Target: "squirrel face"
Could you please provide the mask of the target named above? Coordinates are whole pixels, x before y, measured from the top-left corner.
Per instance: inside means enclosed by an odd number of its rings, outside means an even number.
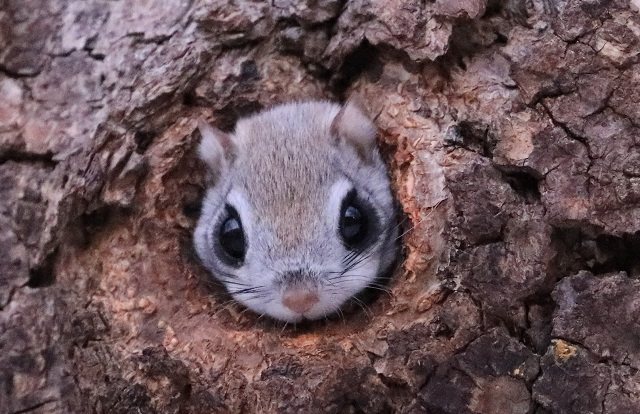
[[[199,149],[200,156],[209,168],[209,185],[194,236],[196,250],[204,265],[222,282],[233,298],[254,312],[287,322],[321,318],[335,312],[346,302],[390,269],[397,255],[398,230],[387,171],[375,143],[376,127],[352,101],[343,106],[327,102],[306,102],[281,105],[239,121],[233,134],[226,134],[201,121],[199,127],[202,139]]]

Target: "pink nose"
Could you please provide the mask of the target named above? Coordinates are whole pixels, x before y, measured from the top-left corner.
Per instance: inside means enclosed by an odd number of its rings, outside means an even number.
[[[293,311],[299,313],[304,313],[311,309],[319,300],[317,293],[307,288],[290,288],[283,295],[282,302],[284,306]]]

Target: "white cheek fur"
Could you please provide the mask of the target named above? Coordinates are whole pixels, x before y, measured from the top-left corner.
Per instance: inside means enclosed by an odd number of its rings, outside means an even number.
[[[317,319],[322,317],[327,314],[335,312],[348,300],[367,287],[374,281],[378,271],[379,264],[379,260],[373,257],[369,257],[340,276],[323,282],[320,288],[321,293],[321,301],[305,316],[310,319]]]
[[[375,244],[361,254],[370,256],[343,274],[344,269],[338,265],[348,252],[342,245],[336,233],[335,244],[332,249],[326,246],[325,255],[319,255],[316,250],[314,256],[323,258],[322,263],[307,263],[307,268],[318,275],[317,285],[319,301],[304,316],[294,312],[284,306],[282,302],[283,287],[278,283],[279,275],[290,268],[290,264],[280,263],[271,263],[272,268],[268,269],[260,265],[267,260],[252,249],[250,240],[245,264],[237,269],[229,270],[235,277],[228,281],[221,279],[234,299],[259,315],[267,315],[275,319],[288,322],[297,322],[303,319],[320,319],[335,312],[347,301],[374,281],[380,266],[379,254],[374,252],[381,247]],[[327,205],[328,228],[337,228],[342,200],[353,187],[347,179],[341,179],[331,187],[330,200]],[[225,200],[240,213],[247,238],[250,238],[252,218],[250,208],[245,198],[240,192],[232,190]],[[196,231],[196,239],[203,237],[201,227]],[[206,236],[210,237],[213,232],[209,231]],[[327,263],[334,264],[327,268]]]
[[[261,268],[252,269],[248,266],[239,269],[237,282],[243,286],[227,284],[227,289],[236,300],[253,311],[260,315],[264,314],[276,319],[287,322],[297,322],[303,319],[303,316],[290,310],[283,305],[282,301],[283,287],[277,283],[278,273]],[[342,275],[339,270],[321,273],[316,284],[319,301],[304,315],[305,319],[320,319],[337,311],[345,302],[368,286],[374,280],[380,264],[375,253]]]
[[[329,193],[330,197],[326,205],[327,228],[336,229],[333,247],[324,245],[321,253],[317,248],[311,256],[322,260],[314,263],[307,262],[303,266],[318,275],[316,285],[319,301],[307,312],[303,315],[293,312],[282,304],[283,287],[278,281],[280,274],[296,266],[291,263],[272,263],[270,270],[260,265],[269,259],[259,255],[251,246],[251,227],[253,223],[250,206],[243,194],[231,189],[226,201],[239,212],[248,242],[248,249],[245,264],[240,268],[233,271],[237,279],[226,284],[227,289],[235,300],[260,315],[267,315],[275,319],[288,322],[296,322],[304,319],[320,319],[335,312],[349,299],[364,289],[375,280],[380,264],[377,253],[371,254],[381,247],[372,246],[361,254],[369,256],[344,273],[344,269],[340,265],[345,255],[349,254],[338,237],[337,230],[339,224],[342,201],[353,188],[353,184],[349,180],[341,178],[332,185]]]

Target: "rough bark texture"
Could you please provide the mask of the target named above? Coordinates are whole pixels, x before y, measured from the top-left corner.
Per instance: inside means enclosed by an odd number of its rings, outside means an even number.
[[[637,0],[406,1],[386,0],[275,0],[271,2],[199,0],[0,0],[0,413],[209,413],[213,412],[308,413],[640,413],[640,19]],[[396,190],[407,219],[406,260],[389,285],[390,293],[340,320],[293,329],[257,319],[231,305],[195,259],[189,241],[203,191],[203,170],[195,156],[195,118],[205,115],[221,128],[231,128],[238,117],[278,102],[311,98],[342,99],[355,91],[364,97],[378,123]]]

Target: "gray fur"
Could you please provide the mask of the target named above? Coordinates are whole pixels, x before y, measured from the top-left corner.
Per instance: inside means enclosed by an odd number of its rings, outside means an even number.
[[[234,133],[229,137],[218,131],[200,126],[203,137],[200,156],[216,174],[206,195],[194,237],[197,252],[206,267],[224,283],[234,298],[256,312],[281,320],[317,319],[335,311],[348,299],[374,281],[380,272],[388,270],[397,255],[397,228],[387,172],[375,143],[375,127],[355,105],[349,104],[341,110],[339,105],[327,102],[306,102],[281,105],[238,122]],[[343,197],[351,186],[372,205],[381,224],[381,233],[374,244],[367,252],[368,257],[357,266],[340,276],[345,269],[343,262],[349,251],[342,245],[338,232],[339,212]],[[233,205],[240,215],[248,246],[244,263],[238,270],[227,266],[218,259],[213,248],[220,220],[226,203]],[[302,316],[281,305],[282,292],[292,283],[312,284],[320,293],[320,302]],[[292,282],[285,276],[293,271],[302,271],[304,281]],[[239,293],[239,286],[252,287],[251,294]],[[212,139],[220,141],[217,146]]]

